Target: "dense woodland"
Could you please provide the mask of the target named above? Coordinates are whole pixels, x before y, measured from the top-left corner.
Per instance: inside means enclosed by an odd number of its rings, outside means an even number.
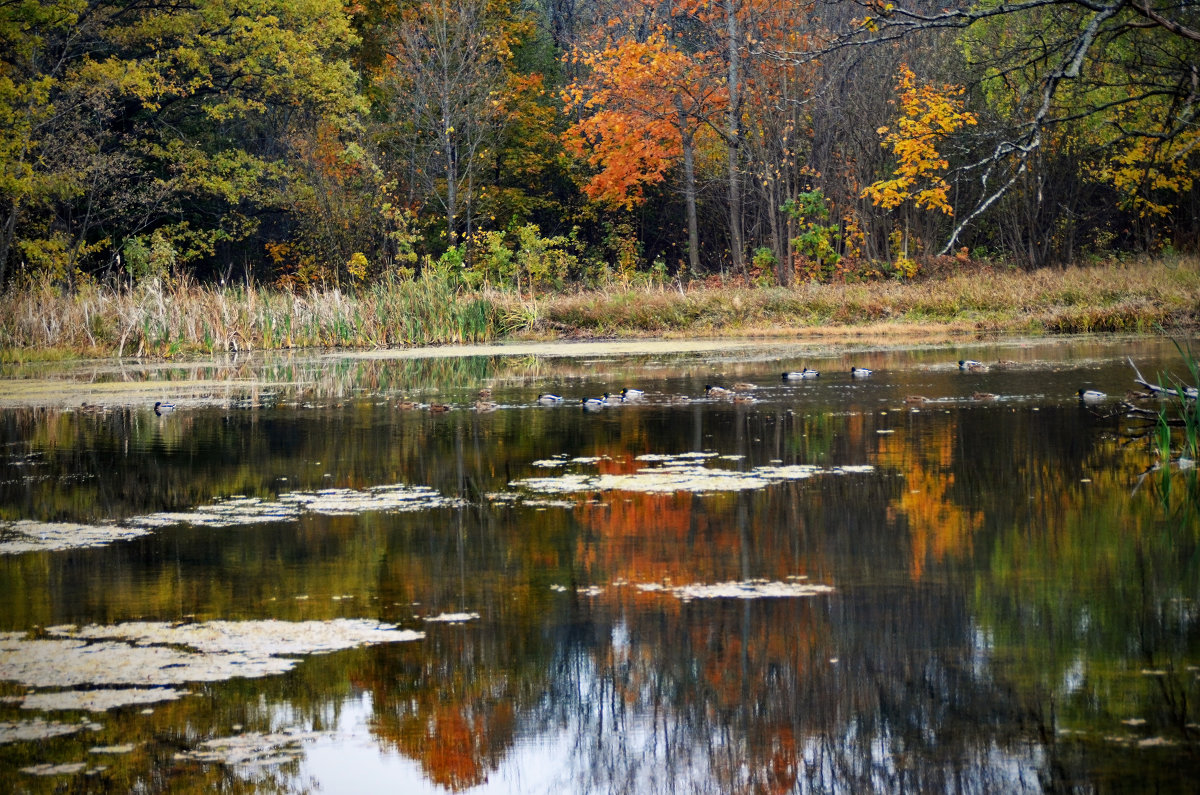
[[[177,274],[215,283],[246,280],[291,288],[342,287],[438,272],[465,286],[531,291],[578,285],[733,276],[757,284],[914,275],[935,257],[1000,259],[1031,269],[1130,252],[1194,251],[1200,241],[1200,124],[1200,3],[1193,0],[975,0],[950,4],[777,0],[363,0],[345,6],[332,0],[11,0],[0,4],[0,284],[12,290],[39,279],[69,288],[86,279],[118,284]]]

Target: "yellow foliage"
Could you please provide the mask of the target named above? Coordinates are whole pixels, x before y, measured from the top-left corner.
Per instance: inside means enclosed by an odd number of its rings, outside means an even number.
[[[944,86],[918,85],[914,73],[905,65],[901,65],[897,90],[900,94],[901,115],[893,129],[885,126],[878,129],[880,135],[887,134],[881,145],[891,148],[898,161],[892,178],[878,181],[864,189],[861,195],[870,199],[876,205],[890,210],[911,199],[917,208],[931,209],[953,214],[948,199],[949,185],[939,173],[948,167],[948,162],[936,151],[938,143],[964,126],[977,124],[976,115],[962,109],[964,89],[960,86]]]

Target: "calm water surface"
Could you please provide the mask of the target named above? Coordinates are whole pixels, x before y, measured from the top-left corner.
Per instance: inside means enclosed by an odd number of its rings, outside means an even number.
[[[37,408],[0,410],[0,542],[36,535],[34,548],[6,547],[0,567],[0,725],[65,724],[71,733],[25,740],[0,733],[0,791],[477,792],[582,793],[1192,791],[1200,774],[1200,556],[1195,469],[1159,465],[1147,423],[1111,414],[1112,404],[1133,386],[1129,355],[1146,375],[1184,370],[1174,344],[1159,340],[1081,339],[845,353],[771,344],[719,354],[446,357],[415,360],[328,358],[249,364],[246,374],[277,386],[182,400],[176,412],[157,417],[150,400],[101,412]],[[322,653],[295,651],[290,671],[181,679],[182,696],[84,711],[22,701],[32,694],[125,691],[134,683],[105,684],[110,657],[73,681],[41,681],[16,659],[76,625],[120,634],[130,622],[164,622],[172,630],[210,622],[324,622],[362,618],[422,634]],[[20,520],[137,530],[96,547],[61,540],[55,549],[35,548],[48,533]],[[202,756],[206,740],[259,736],[260,754]],[[630,386],[646,390],[640,401],[586,411],[577,401]],[[755,383],[753,403],[704,396],[704,384]],[[823,372],[813,381],[783,382],[779,373],[809,365]],[[144,377],[186,382],[196,371],[161,369]],[[1089,408],[1075,394],[1085,386],[1111,395]],[[959,370],[964,356],[994,364],[984,373]],[[496,409],[475,410],[476,391],[487,386]],[[144,685],[162,695],[171,682],[146,672]],[[188,651],[186,642],[149,639],[143,645]],[[876,368],[870,379],[851,379],[850,365]],[[536,402],[548,390],[568,398],[558,406]],[[100,647],[82,640],[64,655]]]

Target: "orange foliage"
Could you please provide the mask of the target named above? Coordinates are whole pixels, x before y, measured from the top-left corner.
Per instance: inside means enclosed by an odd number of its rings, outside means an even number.
[[[658,31],[643,42],[626,36],[596,51],[576,51],[575,56],[591,73],[587,79],[574,82],[563,92],[564,113],[579,113],[582,117],[565,132],[564,145],[570,153],[585,159],[595,172],[583,188],[592,200],[628,209],[643,201],[643,192],[646,186],[662,182],[665,174],[681,157],[684,126],[691,123],[681,115],[680,101],[688,95],[684,108],[695,119],[697,101],[712,102],[712,98],[697,100],[692,89],[706,83],[703,57],[685,55],[668,41],[664,32]]]

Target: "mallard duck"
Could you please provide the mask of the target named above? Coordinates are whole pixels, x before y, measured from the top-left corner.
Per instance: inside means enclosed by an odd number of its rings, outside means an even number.
[[[543,393],[538,395],[537,400],[540,403],[548,405],[559,403],[565,399],[561,396],[550,393]]]
[[[731,394],[731,390],[720,386],[705,384],[705,394],[711,397],[723,397]]]
[[[608,405],[618,405],[625,401],[621,395],[605,392],[603,398],[607,406]]]
[[[873,375],[873,370],[866,368],[861,368],[852,366],[850,369],[850,373],[851,377],[867,377]]]
[[[1091,403],[1100,402],[1106,399],[1107,397],[1106,393],[1096,390],[1083,389],[1082,388],[1077,391],[1077,393],[1081,401],[1085,403]]]
[[[488,412],[496,410],[497,404],[493,402],[484,400],[477,400],[474,405],[474,409],[478,412]]]
[[[963,360],[959,360],[958,365],[959,369],[961,370],[982,371],[987,369],[988,366],[977,360]]]
[[[429,406],[429,410],[433,413],[444,413],[450,411],[452,407],[450,404],[442,403],[431,403]]]
[[[911,405],[922,404],[928,402],[929,398],[919,395],[909,395],[904,398],[904,402]]]
[[[977,391],[971,394],[972,400],[978,400],[982,401],[987,400],[992,400],[996,399],[997,395],[992,393]]]
[[[397,404],[397,408],[401,410],[411,410],[416,408],[420,405],[417,402],[409,400],[402,400]]]
[[[782,380],[794,380],[814,378],[819,377],[819,371],[806,367],[798,371],[786,371],[782,373]]]
[[[477,397],[481,400],[489,400],[492,396],[492,390],[489,388],[481,388],[477,393]]]
[[[154,404],[154,412],[158,415],[162,415],[174,411],[176,407],[173,403],[159,401]]]
[[[627,400],[638,400],[644,396],[644,390],[633,388],[623,388],[621,395],[622,399]]]
[[[590,398],[584,398],[580,400],[581,404],[584,408],[595,409],[601,408],[608,404],[607,403],[606,398],[597,398],[594,397]]]

